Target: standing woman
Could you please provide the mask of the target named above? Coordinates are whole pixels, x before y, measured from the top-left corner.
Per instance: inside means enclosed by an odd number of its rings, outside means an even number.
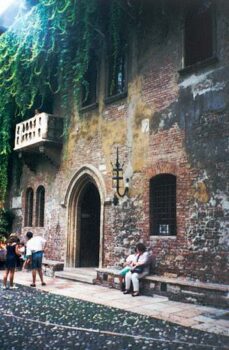
[[[7,240],[6,249],[6,269],[3,278],[3,288],[6,289],[7,287],[7,282],[8,276],[9,274],[10,285],[10,289],[15,289],[18,287],[14,286],[13,280],[14,282],[14,277],[15,269],[17,265],[17,261],[18,255],[20,255],[18,244],[19,240],[17,236],[15,235],[11,235],[9,239]]]

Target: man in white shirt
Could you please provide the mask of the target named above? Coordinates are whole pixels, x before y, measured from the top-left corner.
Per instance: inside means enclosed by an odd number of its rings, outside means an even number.
[[[31,285],[29,286],[34,287],[36,287],[36,272],[38,272],[41,282],[42,286],[45,286],[46,284],[44,281],[43,277],[42,266],[42,260],[46,241],[43,237],[39,236],[37,236],[33,237],[33,233],[31,232],[27,232],[26,236],[28,240],[26,247],[26,256],[28,257],[28,261],[31,261],[32,267],[32,277],[33,281]]]

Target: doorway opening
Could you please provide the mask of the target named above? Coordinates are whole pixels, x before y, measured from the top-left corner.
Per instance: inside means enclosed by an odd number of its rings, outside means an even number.
[[[100,196],[97,188],[91,181],[85,185],[80,195],[79,201],[78,214],[78,220],[79,225],[77,225],[79,229],[79,257],[77,266],[82,267],[98,267],[99,265],[100,236],[100,211],[101,205]]]

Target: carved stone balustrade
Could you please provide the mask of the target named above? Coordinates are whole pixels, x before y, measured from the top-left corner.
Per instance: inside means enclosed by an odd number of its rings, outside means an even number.
[[[63,118],[58,117],[45,113],[38,113],[34,117],[17,124],[15,132],[15,145],[14,150],[18,152],[20,157],[24,159],[25,163],[28,165],[31,170],[35,170],[35,164],[40,160],[36,156],[36,163],[34,160],[34,155],[40,156],[42,155],[49,159],[54,165],[58,165],[59,161],[60,151],[60,147],[62,146],[63,126]]]

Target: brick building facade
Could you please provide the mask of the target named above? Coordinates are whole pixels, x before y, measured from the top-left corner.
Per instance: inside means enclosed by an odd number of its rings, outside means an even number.
[[[143,11],[145,18],[141,28],[134,28],[128,37],[128,53],[125,63],[125,83],[121,91],[107,98],[107,60],[104,50],[99,64],[95,102],[75,112],[70,125],[68,138],[63,142],[62,148],[52,148],[52,154],[44,151],[38,155],[28,146],[26,154],[19,146],[24,164],[20,184],[11,183],[10,205],[16,214],[14,229],[23,235],[29,230],[44,236],[48,241],[47,258],[64,262],[66,266],[118,266],[138,240],[144,242],[155,258],[155,274],[170,273],[204,281],[227,283],[228,279],[226,271],[228,251],[228,147],[229,9],[228,2],[221,0],[214,3],[208,1],[192,2],[192,6],[182,6],[180,1],[162,2],[156,8],[147,2]],[[113,199],[115,190],[112,186],[112,166],[115,162],[117,146],[119,150],[120,164],[124,163],[124,178],[129,180],[129,192],[114,204]],[[54,114],[65,118],[57,99],[54,105]],[[54,154],[55,162],[51,161]],[[192,53],[199,52],[199,56]]]

